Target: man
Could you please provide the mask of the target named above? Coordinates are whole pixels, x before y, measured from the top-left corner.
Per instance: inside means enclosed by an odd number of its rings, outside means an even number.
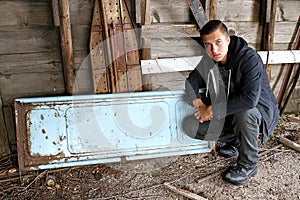
[[[221,142],[226,144],[216,149],[218,154],[224,157],[232,157],[238,155],[237,165],[229,168],[223,175],[224,180],[237,185],[242,185],[246,183],[250,177],[257,173],[258,157],[258,139],[259,133],[262,133],[262,143],[265,144],[272,134],[279,119],[279,112],[276,99],[270,87],[264,66],[260,57],[253,49],[249,47],[246,41],[240,37],[228,35],[227,27],[220,20],[211,20],[201,29],[200,34],[205,49],[203,58],[195,69],[191,72],[186,80],[186,91],[187,101],[194,106],[194,115],[184,120],[183,128],[189,136],[197,139],[215,141]]]

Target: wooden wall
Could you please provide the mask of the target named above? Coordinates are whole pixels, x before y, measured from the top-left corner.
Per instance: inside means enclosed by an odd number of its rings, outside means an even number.
[[[50,0],[0,0],[0,89],[2,108],[4,127],[8,135],[9,142],[13,145],[16,143],[14,129],[13,99],[20,97],[29,97],[65,95],[65,88],[61,55],[59,27],[54,25],[52,4]],[[185,0],[150,0],[150,25],[144,33],[144,37],[150,39],[151,54],[149,58],[156,58],[177,57],[199,55],[199,44],[189,36],[198,36],[197,28]],[[88,54],[88,48],[91,20],[94,0],[69,0],[75,66],[79,85],[78,93],[90,93],[92,84]],[[260,0],[216,0],[216,18],[223,20],[236,34],[244,37],[254,47],[259,51],[262,27],[259,21]],[[299,14],[299,0],[278,0],[276,19],[274,49],[283,50],[287,48]],[[153,83],[153,90],[178,89],[183,89],[183,82],[188,72],[152,75],[144,78]],[[137,13],[144,13],[135,7],[135,2],[142,4],[148,0],[126,0],[129,4],[133,18],[139,21]],[[167,30],[171,25],[173,32],[163,32]],[[208,11],[210,1],[206,0],[206,7]],[[178,28],[185,32],[177,32]],[[138,22],[137,27],[142,26]],[[180,26],[184,26],[183,30]]]
[[[195,24],[193,17],[189,11],[189,7],[184,0],[176,0],[172,1],[166,0],[151,0],[150,9],[150,17],[151,25],[143,27],[144,33],[142,37],[149,38],[151,50],[151,58],[155,59],[159,58],[189,56],[199,55],[199,44],[191,37],[197,37],[198,33],[191,24]],[[250,46],[258,51],[266,49],[261,49],[263,24],[261,7],[262,1],[258,0],[206,0],[206,10],[207,16],[210,16],[211,7],[210,3],[215,1],[215,19],[219,19],[223,21],[233,33],[246,39]],[[278,0],[276,5],[275,28],[275,33],[273,50],[285,50],[289,47],[293,32],[299,16],[300,4],[299,0]],[[164,89],[169,87],[173,89],[175,84],[177,89],[183,89],[183,83],[185,79],[186,73],[174,73],[172,74],[163,74],[147,75],[148,81],[156,84],[152,89]],[[279,74],[272,72],[271,82]],[[274,72],[278,72],[278,66],[272,66]],[[176,83],[171,79],[176,76]]]

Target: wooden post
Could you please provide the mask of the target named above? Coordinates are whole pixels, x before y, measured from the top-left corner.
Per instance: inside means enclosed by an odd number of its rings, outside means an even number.
[[[2,99],[0,95],[0,158],[1,158],[9,154],[10,154],[10,150],[9,143],[7,137],[7,131],[4,118],[2,106]]]
[[[270,14],[270,18],[268,34],[267,49],[269,51],[273,50],[274,35],[275,25],[276,10],[277,0],[272,0],[271,5]],[[269,80],[271,80],[271,67],[268,63],[268,60],[267,63],[266,67]]]
[[[61,45],[62,57],[64,69],[64,73],[65,83],[66,93],[71,94],[75,93],[75,76],[74,61],[73,54],[72,39],[71,30],[70,17],[68,0],[59,0],[59,4],[60,24],[60,29]]]
[[[149,25],[151,23],[150,18],[150,0],[146,0],[144,1],[144,5],[143,14],[144,16],[142,20],[142,25]],[[143,43],[142,58],[144,60],[150,59],[151,55],[150,48],[150,43],[149,39],[143,39]]]
[[[277,0],[264,0],[266,1],[262,1],[262,10],[261,12],[265,15],[263,21],[263,25],[262,46],[261,44],[262,49],[260,50],[264,50],[268,51],[273,50],[274,33],[275,25],[276,10]],[[271,68],[268,64],[268,59],[267,61],[266,68],[269,80],[271,79]]]
[[[59,11],[58,4],[58,0],[52,0],[52,5],[53,21],[53,25],[56,27],[60,26]]]
[[[215,0],[210,0],[209,15],[209,20],[216,19],[217,7],[217,1]]]
[[[144,0],[144,6],[141,13],[142,13],[142,25],[147,25],[151,24],[150,11],[150,0]],[[143,60],[147,60],[151,58],[151,52],[150,43],[150,39],[144,38],[142,40],[142,56],[141,56]],[[143,90],[146,91],[150,91],[152,90],[151,77],[152,76],[144,76],[143,79]]]

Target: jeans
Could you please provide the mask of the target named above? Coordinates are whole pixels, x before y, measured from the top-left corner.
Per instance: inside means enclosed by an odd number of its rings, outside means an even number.
[[[258,161],[258,138],[262,121],[262,116],[257,108],[252,108],[241,112],[236,114],[227,116],[224,120],[219,120],[213,119],[207,122],[201,123],[193,116],[189,116],[184,119],[183,124],[183,129],[186,134],[193,138],[202,140],[211,141],[218,141],[227,143],[237,147],[239,153],[238,160],[238,164],[246,166],[250,166],[257,165]]]

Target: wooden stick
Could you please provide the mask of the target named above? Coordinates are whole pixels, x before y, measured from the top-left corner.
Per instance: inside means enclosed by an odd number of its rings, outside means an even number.
[[[273,150],[275,150],[283,146],[281,145],[283,144],[280,144],[276,146],[270,149],[269,149],[259,152],[259,155],[260,157],[263,156]]]
[[[60,25],[61,40],[62,60],[63,58],[64,73],[65,83],[66,93],[71,94],[75,93],[75,75],[74,60],[73,53],[72,38],[71,31],[70,16],[68,0],[59,0]]]
[[[207,200],[207,199],[198,195],[194,193],[192,193],[188,191],[181,189],[179,189],[173,186],[166,182],[165,181],[164,185],[166,188],[178,194],[188,198],[190,199],[197,200]]]
[[[280,137],[279,140],[279,142],[291,148],[292,149],[296,150],[296,151],[300,152],[300,145],[286,138],[282,137]]]
[[[0,92],[0,158],[9,154],[10,154],[10,151],[8,137],[7,138],[8,134],[7,129],[3,113],[2,101],[1,90]]]

